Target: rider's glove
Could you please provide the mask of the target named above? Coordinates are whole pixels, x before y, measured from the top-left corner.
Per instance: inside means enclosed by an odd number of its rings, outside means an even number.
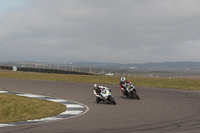
[[[98,97],[102,97],[100,95],[96,95]]]

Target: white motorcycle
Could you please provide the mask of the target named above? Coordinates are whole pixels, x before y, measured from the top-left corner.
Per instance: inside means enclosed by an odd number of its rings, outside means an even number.
[[[111,90],[108,88],[104,88],[106,89],[103,89],[100,95],[101,95],[101,100],[106,102],[112,104],[116,105],[116,103],[113,96],[112,97]]]

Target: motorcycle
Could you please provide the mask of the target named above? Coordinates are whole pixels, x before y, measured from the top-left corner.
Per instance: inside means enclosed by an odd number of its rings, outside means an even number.
[[[111,90],[108,88],[104,89],[103,89],[100,95],[101,95],[101,100],[106,102],[112,104],[116,105],[116,103],[113,96],[112,97]]]
[[[139,100],[140,98],[138,95],[134,85],[133,84],[129,84],[129,83],[125,85],[126,91],[125,95],[130,98],[133,98]]]

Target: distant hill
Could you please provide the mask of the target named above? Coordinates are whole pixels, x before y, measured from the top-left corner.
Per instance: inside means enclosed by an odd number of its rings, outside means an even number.
[[[73,62],[73,65],[78,66],[96,67],[103,68],[122,68],[127,69],[127,68],[131,69],[148,70],[169,70],[180,71],[178,70],[185,71],[200,71],[200,62],[168,62],[152,63],[153,62],[145,63],[135,63],[129,64],[111,63],[93,62]]]
[[[161,62],[155,63],[151,62],[147,63],[131,63],[127,64],[119,63],[115,63],[97,62],[76,62],[72,61],[68,62],[47,62],[29,61],[17,61],[19,62],[14,61],[11,61],[7,62],[3,62],[3,65],[15,65],[17,64],[21,66],[34,67],[37,65],[34,65],[33,64],[39,64],[43,66],[41,67],[45,67],[45,66],[49,68],[53,66],[53,65],[55,66],[60,65],[60,67],[62,66],[75,67],[88,67],[93,69],[96,68],[105,69],[103,68],[111,69],[130,70],[147,71],[170,71],[195,72],[200,72],[200,62]],[[40,66],[38,65],[36,66],[38,67]]]

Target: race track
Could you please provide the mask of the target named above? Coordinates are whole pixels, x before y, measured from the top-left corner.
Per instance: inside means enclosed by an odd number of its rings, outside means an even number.
[[[117,105],[112,105],[103,103],[97,104],[95,102],[95,97],[92,91],[93,89],[93,84],[84,83],[62,82],[38,81],[10,79],[0,79],[0,91],[6,91],[24,93],[42,95],[44,95],[67,100],[72,100],[86,105],[89,107],[89,111],[83,115],[76,117],[52,122],[32,124],[8,127],[0,127],[0,133],[34,133],[38,132],[47,133],[108,133],[177,133],[200,133],[200,92],[170,89],[137,87],[136,88],[141,99],[140,100],[128,99],[122,96],[119,86],[115,85],[105,85],[111,89]]]

